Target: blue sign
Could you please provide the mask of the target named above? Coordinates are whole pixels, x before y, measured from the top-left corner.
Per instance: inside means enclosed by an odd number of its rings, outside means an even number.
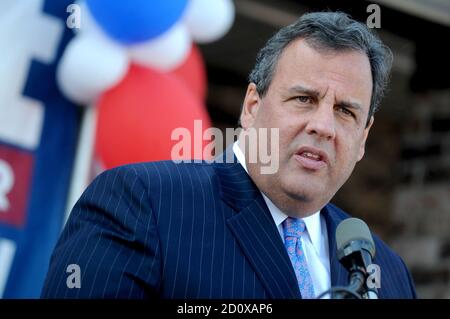
[[[63,225],[72,167],[74,159],[80,119],[80,114],[77,107],[63,97],[56,84],[56,67],[66,45],[73,35],[73,31],[66,26],[66,21],[69,15],[66,8],[74,1],[66,0],[2,0],[0,4],[0,188],[0,298],[38,298],[46,274],[50,256]]]

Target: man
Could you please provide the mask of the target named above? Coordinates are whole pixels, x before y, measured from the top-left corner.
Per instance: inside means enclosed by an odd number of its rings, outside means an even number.
[[[336,257],[335,233],[337,225],[350,216],[328,202],[350,175],[355,165],[364,155],[365,142],[374,120],[374,113],[383,94],[391,64],[391,53],[364,25],[353,20],[344,13],[307,13],[293,24],[280,30],[259,53],[246,94],[240,119],[244,132],[265,128],[279,130],[279,139],[268,139],[267,144],[279,146],[279,152],[271,155],[278,161],[278,169],[268,174],[262,174],[263,162],[251,159],[261,143],[245,142],[245,134],[223,154],[225,160],[212,163],[177,164],[170,161],[130,165],[114,169],[101,174],[84,193],[74,208],[53,255],[42,297],[128,298],[315,298],[331,287],[348,285],[348,273]],[[375,236],[377,254],[374,260],[381,272],[379,298],[415,298],[415,290],[409,273],[402,260]],[[79,285],[71,286],[66,268],[78,266],[81,276]]]

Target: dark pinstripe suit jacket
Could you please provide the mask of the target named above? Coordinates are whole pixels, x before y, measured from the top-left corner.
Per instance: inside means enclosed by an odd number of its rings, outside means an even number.
[[[43,298],[144,298],[151,297],[174,298],[301,298],[293,269],[270,213],[259,191],[239,163],[206,163],[178,164],[168,161],[124,166],[107,171],[98,176],[83,194],[74,208],[53,254],[42,294]],[[411,298],[416,296],[413,283],[403,260],[375,236],[377,254],[375,261],[381,268],[380,298]],[[321,212],[327,223],[329,241],[332,285],[347,285],[348,274],[336,258],[335,230],[339,222],[350,216],[329,203]],[[69,289],[65,282],[70,274],[65,271],[70,264],[79,264],[81,272],[81,287]]]

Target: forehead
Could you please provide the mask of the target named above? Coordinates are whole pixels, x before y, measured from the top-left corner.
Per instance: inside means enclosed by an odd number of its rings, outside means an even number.
[[[276,66],[271,85],[276,89],[288,89],[293,86],[298,85],[305,85],[313,88],[319,91],[324,90],[333,89],[344,98],[358,99],[363,104],[369,106],[372,89],[372,78],[370,64],[368,57],[362,52],[354,50],[335,51],[333,50],[318,50],[309,45],[304,39],[296,39],[289,44],[281,53]]]

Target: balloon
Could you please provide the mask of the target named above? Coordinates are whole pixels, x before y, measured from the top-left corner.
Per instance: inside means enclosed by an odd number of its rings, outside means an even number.
[[[125,44],[133,44],[145,41],[160,35],[178,21],[183,14],[188,0],[167,0],[162,1],[138,0],[132,0],[128,1],[120,0],[85,0],[88,6],[92,15],[98,24],[113,38]]]
[[[128,66],[128,58],[125,51],[118,45],[95,33],[82,33],[73,39],[67,46],[58,66],[57,73],[57,80],[59,87],[66,97],[76,103],[83,104],[87,104],[97,97],[101,93],[105,90],[110,88],[120,81],[126,73]]]
[[[176,69],[170,73],[174,75],[181,79],[186,86],[202,101],[204,101],[206,97],[207,87],[207,80],[204,62],[200,51],[198,47],[193,44],[190,51],[188,57],[183,64]]]
[[[99,36],[106,38],[111,41],[115,42],[98,24],[93,17],[87,5],[85,0],[80,0],[75,3],[80,6],[81,18],[80,28],[73,28],[76,34],[88,33],[90,34],[95,33]]]
[[[206,143],[202,141],[202,132],[210,126],[210,121],[204,105],[174,76],[154,70],[132,65],[127,75],[122,82],[102,95],[98,103],[98,116],[96,142],[96,151],[101,161],[108,169],[123,164],[146,161],[167,160],[172,158],[172,147],[178,143],[181,138],[171,139],[174,129],[185,128],[192,134],[190,141],[195,137],[196,141],[202,146]],[[187,154],[189,158],[201,158],[201,150],[199,156],[194,152]],[[197,136],[195,136],[194,123],[196,119],[200,120],[197,124]],[[201,123],[202,129],[198,130],[198,123]],[[195,145],[195,140],[190,144]]]
[[[194,41],[200,43],[205,43],[212,42],[220,38],[227,33],[233,24],[235,12],[234,6],[231,0],[190,0],[185,13],[184,20],[188,28]]]
[[[185,26],[181,24],[176,24],[166,32],[155,38],[146,42],[128,47],[131,59],[136,63],[163,71],[169,71],[181,65],[188,56],[191,44],[191,40],[188,32]]]

